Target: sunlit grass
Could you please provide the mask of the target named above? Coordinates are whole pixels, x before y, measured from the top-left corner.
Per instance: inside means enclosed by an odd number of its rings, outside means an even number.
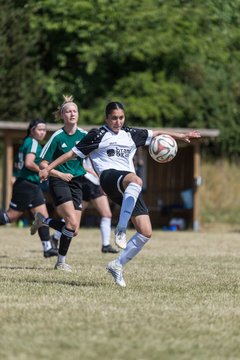
[[[71,274],[53,270],[55,259],[43,259],[40,241],[37,236],[31,237],[28,229],[19,229],[12,226],[0,228],[1,255],[0,260],[0,310],[1,322],[0,353],[1,359],[37,359],[147,359],[217,359],[238,359],[240,351],[239,333],[240,329],[240,279],[239,257],[240,237],[238,232],[225,233],[221,231],[217,233],[167,232],[154,232],[153,238],[139,256],[126,267],[125,276],[127,288],[121,289],[114,284],[110,275],[105,272],[105,264],[116,256],[100,253],[100,234],[98,229],[82,229],[78,237],[73,241],[68,258],[75,271]]]

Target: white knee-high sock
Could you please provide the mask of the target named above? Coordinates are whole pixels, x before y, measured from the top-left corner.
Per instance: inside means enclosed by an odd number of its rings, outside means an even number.
[[[102,217],[100,223],[100,228],[102,241],[102,245],[105,246],[106,246],[110,244],[111,232],[111,218],[106,217]]]
[[[128,241],[126,249],[125,249],[122,251],[117,259],[117,263],[121,264],[123,266],[139,253],[143,247],[148,241],[151,238],[148,238],[137,232],[132,238]]]
[[[125,229],[127,228],[128,222],[131,216],[137,200],[142,188],[141,186],[133,182],[129,184],[125,190],[123,195],[123,199],[119,218],[118,227]]]

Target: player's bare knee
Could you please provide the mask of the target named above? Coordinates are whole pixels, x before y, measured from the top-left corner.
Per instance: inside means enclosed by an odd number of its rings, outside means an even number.
[[[151,231],[148,231],[140,233],[145,237],[149,239],[152,237],[152,232]]]
[[[123,184],[125,188],[131,183],[133,183],[139,185],[141,188],[143,184],[143,183],[142,179],[140,177],[133,173],[129,174],[123,179]]]
[[[73,217],[67,217],[63,220],[65,220],[65,224],[67,228],[73,230],[75,233],[78,232],[79,225],[78,224],[75,218]]]
[[[136,176],[136,180],[135,183],[140,186],[142,187],[143,183],[142,179],[140,177]]]
[[[74,237],[78,235],[79,231],[79,228],[77,228],[74,233]]]

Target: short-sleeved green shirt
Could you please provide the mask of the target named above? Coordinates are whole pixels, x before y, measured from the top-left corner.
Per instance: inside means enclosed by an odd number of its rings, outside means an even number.
[[[63,154],[71,150],[80,140],[86,136],[87,132],[80,128],[78,128],[74,134],[70,135],[62,128],[54,133],[44,147],[42,151],[40,156],[42,160],[48,161],[49,163],[61,156]],[[60,165],[55,169],[63,173],[70,173],[75,177],[80,176],[85,174],[86,172],[83,166],[83,160],[79,158],[75,158]]]
[[[25,167],[25,161],[27,154],[31,154],[29,153],[35,154],[35,158],[34,162],[38,165],[39,165],[41,159],[40,158],[40,154],[42,150],[42,146],[39,144],[37,140],[31,137],[26,137],[22,145],[20,146],[18,154],[18,167],[19,171],[18,173],[18,177],[35,183],[39,183],[40,179],[37,172],[32,171]]]

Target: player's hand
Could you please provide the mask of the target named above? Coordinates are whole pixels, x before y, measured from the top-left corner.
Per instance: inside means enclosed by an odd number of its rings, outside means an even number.
[[[73,176],[72,174],[68,173],[61,173],[61,177],[59,176],[61,179],[67,182],[70,182],[72,180]]]
[[[201,136],[199,132],[195,130],[193,131],[191,131],[186,134],[182,134],[181,139],[182,140],[188,143],[190,143],[190,139],[195,138],[200,138]]]
[[[50,172],[46,169],[48,168],[45,168],[39,171],[40,182],[46,181],[48,177],[49,173]]]

